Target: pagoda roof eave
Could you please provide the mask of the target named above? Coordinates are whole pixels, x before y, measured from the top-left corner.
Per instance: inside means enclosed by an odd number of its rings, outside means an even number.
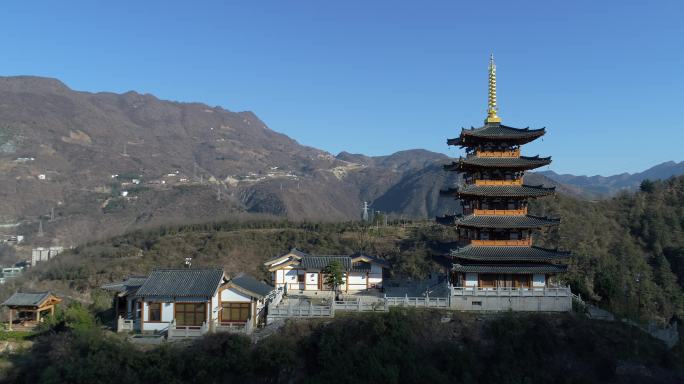
[[[505,157],[481,157],[471,156],[473,157],[460,158],[456,161],[450,164],[444,165],[444,169],[448,171],[464,171],[468,169],[506,169],[529,170],[541,167],[551,163],[551,157],[541,157],[537,156]]]
[[[458,197],[505,197],[516,198],[539,197],[553,195],[555,192],[555,187],[544,187],[540,185],[535,186],[531,185],[519,185],[487,186],[468,185],[458,188],[451,188],[441,191],[442,194],[456,195]]]
[[[536,129],[524,128],[516,128],[497,123],[487,123],[483,126],[478,128],[471,127],[469,130],[462,127],[460,137],[446,140],[448,145],[460,146],[464,147],[470,145],[469,139],[475,143],[475,141],[514,141],[523,144],[531,141],[545,134],[545,128]]]
[[[529,215],[469,215],[453,219],[453,224],[459,227],[486,228],[500,229],[501,228],[530,229],[539,228],[556,225],[560,224],[560,219],[555,219],[544,217]]]
[[[532,262],[551,261],[567,259],[571,256],[570,252],[533,246],[525,247],[487,246],[476,246],[469,245],[455,249],[451,249],[450,256],[457,259],[485,262],[500,262],[523,261]]]
[[[455,272],[488,273],[511,273],[524,274],[547,273],[563,273],[567,271],[567,265],[551,264],[546,263],[528,264],[462,264],[454,263],[451,270]]]

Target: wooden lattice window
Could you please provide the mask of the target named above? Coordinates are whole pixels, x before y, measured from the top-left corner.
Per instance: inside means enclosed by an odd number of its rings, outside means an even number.
[[[206,303],[176,303],[174,313],[177,326],[200,326],[206,321]]]
[[[161,303],[148,303],[148,317],[147,321],[152,322],[160,322],[161,320]]]
[[[248,320],[250,313],[250,309],[251,303],[233,302],[227,302],[223,303],[222,302],[221,319],[222,322],[245,322]]]

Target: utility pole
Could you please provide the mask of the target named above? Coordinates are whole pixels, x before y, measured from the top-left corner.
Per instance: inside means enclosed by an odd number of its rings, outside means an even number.
[[[55,211],[53,206],[51,209],[50,218],[50,222],[53,222],[55,219]]]
[[[219,184],[217,188],[217,201],[221,201],[221,185]]]

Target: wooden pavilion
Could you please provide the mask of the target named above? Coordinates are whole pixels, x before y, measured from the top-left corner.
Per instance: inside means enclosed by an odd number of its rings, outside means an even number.
[[[55,306],[61,302],[60,298],[50,292],[40,292],[36,293],[16,292],[5,301],[2,305],[8,307],[9,311],[9,326],[8,328],[11,332],[15,319],[13,314],[17,313],[16,319],[21,325],[21,327],[32,328],[41,322],[41,316],[48,311],[50,316],[54,316]]]

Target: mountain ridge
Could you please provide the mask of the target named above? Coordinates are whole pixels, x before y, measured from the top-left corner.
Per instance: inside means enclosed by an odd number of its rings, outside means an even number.
[[[626,172],[609,176],[595,175],[591,176],[566,174],[559,174],[551,170],[538,172],[538,173],[563,184],[576,186],[600,197],[609,197],[624,190],[628,191],[637,189],[642,181],[647,180],[658,180],[667,179],[674,176],[684,175],[684,162],[666,161],[655,165],[641,172],[629,173]]]

